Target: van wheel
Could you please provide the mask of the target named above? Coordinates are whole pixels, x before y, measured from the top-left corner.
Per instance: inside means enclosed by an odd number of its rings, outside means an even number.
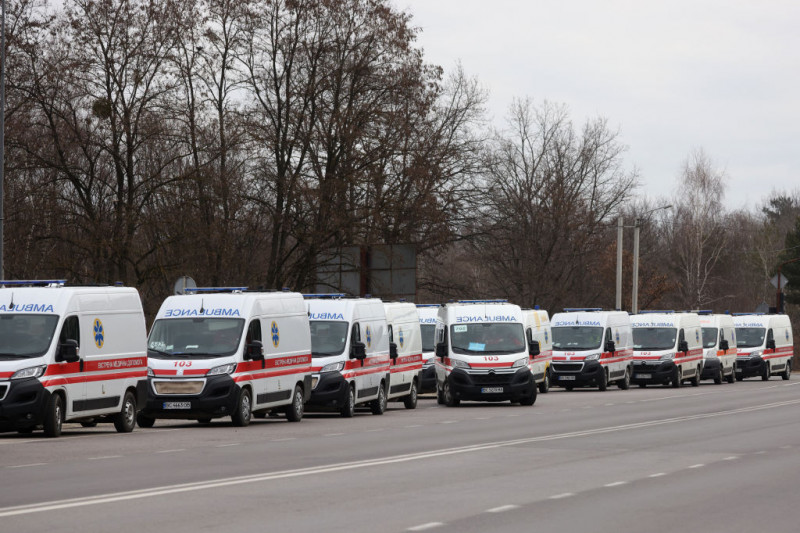
[[[764,361],[764,364],[762,372],[762,376],[761,376],[763,381],[767,381],[770,379],[771,375],[771,370],[768,361]]]
[[[51,438],[55,438],[61,435],[64,416],[63,405],[63,400],[60,394],[54,393],[49,398],[44,418],[44,436]]]
[[[348,396],[345,404],[341,407],[340,412],[341,416],[347,418],[352,418],[355,413],[355,391],[354,386],[348,386]]]
[[[537,388],[534,383],[531,394],[526,397],[524,397],[520,400],[520,404],[524,406],[531,406],[535,403],[537,396]]]
[[[121,411],[113,416],[113,423],[118,433],[128,433],[134,430],[136,419],[136,400],[132,392],[127,391],[124,397]]]
[[[381,415],[385,412],[387,404],[387,398],[384,381],[379,384],[378,397],[370,402],[370,406],[372,414],[377,415]]]
[[[449,382],[449,378],[444,382],[443,389],[443,393],[445,405],[449,407],[455,407],[460,404],[460,400],[453,395]]]
[[[737,372],[735,380],[742,382],[744,378],[744,374],[743,373],[739,374]]]
[[[136,422],[139,427],[144,428],[149,428],[153,427],[156,419],[145,415],[141,413],[139,413],[136,418]]]
[[[549,369],[545,371],[545,375],[543,381],[538,385],[538,389],[540,393],[545,394],[549,392],[550,386],[550,375]]]
[[[605,391],[607,390],[608,382],[608,376],[606,372],[606,369],[601,369],[601,376],[599,380],[598,381],[598,387],[599,391]]]
[[[245,427],[250,424],[252,413],[252,409],[251,394],[248,388],[243,388],[240,392],[236,410],[231,416],[232,421],[234,426],[241,427]]]
[[[446,404],[445,403],[442,387],[439,386],[438,381],[437,383],[437,404],[442,405]]]
[[[691,378],[690,382],[693,387],[698,387],[700,384],[701,367],[700,369],[699,365],[696,369],[696,371],[695,375]]]
[[[619,389],[624,390],[628,390],[630,386],[631,373],[630,372],[630,367],[626,367],[624,376],[617,383]]]
[[[781,376],[783,380],[790,380],[791,374],[791,361],[787,361],[785,369]]]
[[[297,422],[301,421],[304,413],[304,404],[303,391],[299,385],[295,385],[291,405],[287,408],[286,417],[289,422]]]
[[[736,376],[736,368],[735,364],[733,365],[732,365],[730,374],[726,377],[726,381],[731,384],[735,382]]]
[[[722,363],[720,363],[720,365],[717,376],[714,379],[714,383],[717,384],[721,384],[723,380],[724,376],[724,372],[723,370]]]
[[[680,388],[682,385],[682,373],[680,367],[676,365],[674,369],[672,378],[671,383],[673,388]]]
[[[403,402],[406,409],[415,409],[417,405],[418,401],[417,383],[416,379],[412,380],[411,389],[408,395],[404,398]]]

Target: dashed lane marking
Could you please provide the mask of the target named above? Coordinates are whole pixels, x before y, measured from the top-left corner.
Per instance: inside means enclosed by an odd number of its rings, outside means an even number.
[[[517,509],[519,506],[511,504],[507,504],[509,505],[505,505],[486,510],[485,512],[490,513],[499,513],[509,511],[515,509]]]
[[[431,522],[412,527],[407,529],[407,531],[411,531],[415,532],[420,531],[424,531],[436,528],[445,525],[444,523],[440,522]]]

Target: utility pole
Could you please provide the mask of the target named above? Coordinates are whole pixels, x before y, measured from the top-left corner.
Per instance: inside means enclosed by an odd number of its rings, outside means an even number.
[[[616,303],[615,310],[622,310],[622,274],[623,244],[623,234],[624,222],[622,217],[619,217],[617,227],[617,259],[616,282]]]
[[[0,25],[0,127],[0,281],[5,279],[4,272],[4,179],[4,135],[5,101],[5,26],[6,4],[5,0],[2,0],[2,11]]]

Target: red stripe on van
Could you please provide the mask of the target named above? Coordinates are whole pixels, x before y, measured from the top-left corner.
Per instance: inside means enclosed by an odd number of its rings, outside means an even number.
[[[40,381],[44,387],[48,387],[79,383],[85,383],[101,381],[108,381],[132,378],[146,378],[146,369],[140,371],[120,372],[120,373],[96,375],[58,376]]]

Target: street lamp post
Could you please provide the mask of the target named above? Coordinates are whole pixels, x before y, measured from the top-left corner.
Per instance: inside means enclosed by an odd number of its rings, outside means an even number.
[[[638,313],[638,290],[639,256],[639,229],[642,218],[636,217],[634,225],[634,245],[633,259],[634,265],[632,277],[632,297],[631,314],[635,314]],[[647,215],[656,211],[671,208],[673,205],[666,205],[648,211],[641,216]]]
[[[622,310],[622,260],[623,254],[622,250],[623,240],[623,234],[624,222],[622,217],[619,217],[617,227],[617,259],[616,282],[616,303],[615,310]]]

